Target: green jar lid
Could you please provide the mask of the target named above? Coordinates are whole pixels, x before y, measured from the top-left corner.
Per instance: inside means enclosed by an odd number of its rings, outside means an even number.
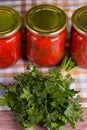
[[[21,18],[17,11],[16,11],[9,7],[5,6],[0,6],[0,38],[5,38],[10,36],[17,32],[21,25]]]
[[[75,29],[80,33],[87,36],[87,6],[84,6],[79,8],[75,11],[74,12],[72,16],[72,24]]]
[[[45,4],[47,5],[39,5],[34,7],[27,11],[26,15],[25,13],[24,21],[25,25],[29,31],[30,30],[33,33],[37,35],[44,36],[52,36],[57,34],[63,31],[65,28],[67,24],[67,17],[63,10],[60,10],[62,9],[56,7],[56,6]]]

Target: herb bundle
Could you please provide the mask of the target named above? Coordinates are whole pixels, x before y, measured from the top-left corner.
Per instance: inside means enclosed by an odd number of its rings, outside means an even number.
[[[11,109],[14,113],[16,121],[20,123],[24,128],[31,128],[37,124],[41,124],[43,126],[48,128],[48,130],[64,130],[64,126],[69,123],[70,123],[73,128],[77,127],[76,126],[76,121],[82,120],[82,115],[80,103],[80,98],[77,94],[80,92],[73,90],[75,89],[70,89],[70,85],[74,82],[74,79],[70,76],[72,75],[67,74],[63,77],[64,76],[60,73],[60,69],[56,68],[52,69],[49,70],[49,73],[44,73],[46,74],[41,73],[35,66],[32,71],[26,74],[24,73],[15,77],[15,83],[12,83],[14,84],[8,86],[0,85],[1,88],[6,89],[6,91],[2,99],[0,99],[0,104],[3,106],[7,105],[7,106],[11,108]]]

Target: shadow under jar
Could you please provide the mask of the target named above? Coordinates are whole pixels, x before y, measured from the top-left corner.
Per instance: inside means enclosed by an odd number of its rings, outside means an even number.
[[[17,11],[16,11],[13,9],[9,7],[5,6],[0,6],[0,69],[2,68],[6,68],[16,63],[20,57],[21,55],[21,29],[20,30],[21,22],[21,18]]]
[[[72,22],[71,35],[71,39],[70,52],[72,57],[77,64],[79,66],[83,68],[87,68],[87,6],[83,6],[85,7],[81,7],[75,11],[74,12],[72,16]]]
[[[26,54],[28,58],[28,60],[32,62],[35,65],[43,67],[48,67],[53,66],[59,63],[61,60],[64,54],[65,48],[66,37],[66,33],[67,17],[63,10],[60,9],[55,6],[49,5],[39,5],[37,6],[36,6],[27,11],[24,18],[24,22],[26,27],[25,35],[26,33]]]

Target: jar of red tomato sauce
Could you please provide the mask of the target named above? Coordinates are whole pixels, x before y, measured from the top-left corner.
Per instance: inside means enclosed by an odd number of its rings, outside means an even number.
[[[71,36],[71,41],[70,52],[74,60],[80,67],[87,68],[87,6],[83,6],[85,7],[81,7],[74,12],[72,16],[72,21]]]
[[[53,66],[59,63],[61,60],[64,54],[66,38],[66,33],[67,17],[63,10],[60,9],[55,6],[49,5],[39,5],[37,6],[36,6],[27,11],[24,18],[24,22],[26,27],[26,54],[28,58],[34,65],[48,67]]]
[[[21,53],[21,28],[20,30],[21,22],[21,18],[18,13],[18,12],[14,10],[11,8],[4,6],[0,6],[0,68],[5,68],[10,66],[11,65],[15,64],[20,57]]]

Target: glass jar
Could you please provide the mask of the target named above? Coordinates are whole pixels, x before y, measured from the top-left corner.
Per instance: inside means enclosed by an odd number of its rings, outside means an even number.
[[[29,60],[34,64],[40,66],[44,66],[46,67],[53,66],[59,63],[61,60],[64,54],[66,38],[66,33],[67,17],[63,10],[60,9],[55,6],[49,5],[40,5],[36,6],[27,11],[26,15],[25,13],[24,21],[26,28],[26,54]]]
[[[72,57],[77,64],[79,66],[83,68],[87,68],[87,6],[83,6],[85,7],[81,7],[74,12],[72,16],[72,22],[71,35],[71,39],[70,52]]]
[[[0,6],[0,68],[5,68],[10,66],[16,63],[20,57],[21,55],[21,28],[20,30],[21,22],[21,18],[17,11],[16,11],[9,7],[4,6]]]

